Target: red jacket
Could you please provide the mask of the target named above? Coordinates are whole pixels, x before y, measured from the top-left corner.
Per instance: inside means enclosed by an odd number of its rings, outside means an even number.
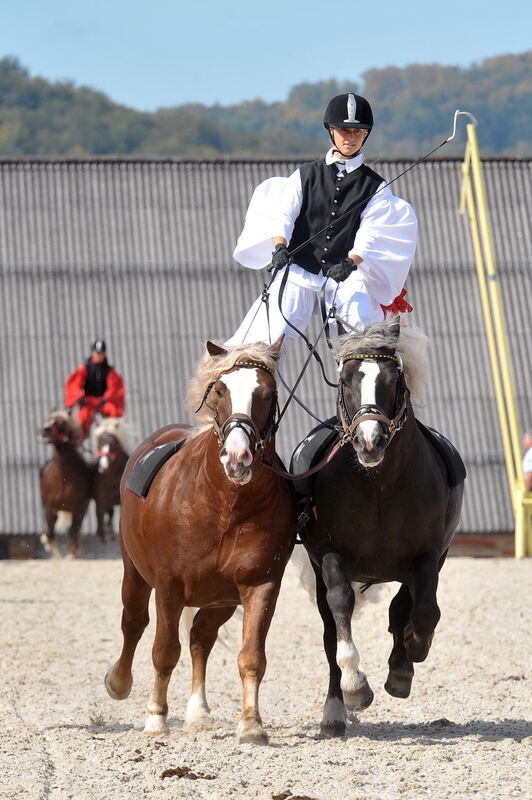
[[[106,379],[106,388],[104,394],[96,399],[103,404],[107,402],[112,404],[115,408],[115,413],[111,416],[121,416],[124,414],[125,400],[125,389],[123,380],[113,367],[109,367]],[[85,397],[85,384],[87,377],[87,368],[86,364],[82,364],[65,380],[64,393],[64,400],[66,408],[74,406],[80,397]]]

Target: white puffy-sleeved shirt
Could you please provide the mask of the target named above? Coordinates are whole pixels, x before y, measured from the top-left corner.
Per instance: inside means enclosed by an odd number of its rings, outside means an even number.
[[[357,289],[368,292],[381,305],[390,305],[403,288],[415,251],[417,236],[417,218],[411,205],[393,194],[384,181],[362,211],[359,230],[354,235],[349,252],[358,254],[363,259],[356,273]],[[281,236],[289,242],[297,219],[301,210],[303,197],[300,172],[298,168],[288,177],[275,177],[266,180],[255,189],[247,211],[244,228],[238,240],[233,256],[241,265],[254,269],[261,269],[271,262],[272,237]],[[322,274],[314,275],[298,265],[297,260],[290,268],[289,282],[315,289],[320,288],[326,279]],[[331,164],[336,161],[339,172],[355,170],[365,162],[362,151],[350,160],[338,160],[330,148],[324,162]]]

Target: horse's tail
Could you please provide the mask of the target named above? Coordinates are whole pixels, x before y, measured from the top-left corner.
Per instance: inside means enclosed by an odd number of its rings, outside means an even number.
[[[72,523],[72,512],[60,510],[57,515],[57,519],[55,527],[55,531],[59,533],[63,533],[67,531],[70,527]]]
[[[287,568],[294,574],[299,585],[306,591],[310,598],[312,603],[316,603],[316,593],[315,574],[311,564],[310,559],[304,547],[299,545],[293,548],[294,549]],[[362,584],[354,581],[352,585],[355,592],[355,616],[365,606],[370,602],[378,602],[380,595],[380,591],[383,587],[383,584],[375,585]]]

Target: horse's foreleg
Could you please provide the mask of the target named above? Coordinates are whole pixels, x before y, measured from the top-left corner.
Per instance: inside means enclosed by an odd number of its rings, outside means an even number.
[[[412,606],[412,598],[408,586],[403,584],[391,602],[389,609],[389,630],[393,636],[393,647],[388,661],[389,673],[384,687],[389,694],[395,697],[404,698],[409,697],[414,671],[412,660],[407,654],[405,646],[405,628],[408,622]]]
[[[114,699],[121,700],[126,698],[130,693],[133,681],[131,669],[134,655],[137,645],[149,621],[148,605],[151,592],[151,588],[142,577],[136,569],[124,551],[124,574],[122,584],[122,598],[123,608],[121,628],[123,635],[123,645],[121,654],[118,661],[111,667],[105,678],[105,685],[110,696]]]
[[[96,516],[97,524],[96,535],[102,543],[105,542],[106,537],[105,534],[105,512],[97,503],[96,508]]]
[[[329,683],[327,696],[323,710],[323,715],[320,728],[322,733],[327,736],[342,736],[345,732],[347,715],[340,683],[342,674],[336,660],[336,645],[337,641],[335,621],[327,602],[325,585],[318,567],[313,564],[316,575],[316,596],[318,609],[323,623],[323,637],[324,649],[329,667]]]
[[[192,665],[192,681],[191,694],[187,704],[184,727],[189,730],[208,726],[210,722],[210,711],[206,697],[206,668],[209,655],[216,640],[219,628],[231,617],[235,610],[236,606],[223,608],[201,609],[196,613],[190,635],[190,649]]]
[[[68,532],[68,539],[69,543],[68,547],[67,558],[74,558],[79,555],[80,547],[80,532],[81,526],[86,509],[82,511],[73,513],[72,522]]]
[[[60,553],[55,539],[55,527],[58,516],[56,512],[50,510],[46,510],[45,517],[46,526],[47,530],[41,534],[40,540],[45,551],[54,557],[59,557]]]
[[[240,743],[249,742],[260,744],[268,744],[268,737],[262,726],[258,702],[259,689],[266,667],[265,642],[275,608],[281,582],[276,582],[248,588],[241,593],[244,612],[242,646],[238,659],[238,667],[242,682],[243,698],[242,714],[238,725],[237,732]]]
[[[168,713],[167,692],[172,673],[179,659],[181,648],[179,637],[179,621],[183,607],[181,594],[176,586],[170,583],[156,586],[156,605],[157,619],[155,636],[152,651],[152,659],[154,670],[154,682],[147,708],[144,733],[158,735],[166,733],[168,729],[166,721]]]
[[[373,700],[373,693],[367,681],[365,674],[358,669],[360,658],[352,637],[351,628],[351,620],[354,607],[355,597],[351,582],[343,566],[343,561],[340,555],[334,552],[329,552],[323,557],[321,565],[321,572],[326,591],[326,600],[334,619],[336,630],[336,661],[341,671],[341,679],[340,684],[345,705],[351,711],[363,710],[369,706]]]
[[[431,552],[418,557],[414,563],[412,571],[413,575],[411,590],[413,601],[410,619],[405,628],[405,646],[407,655],[415,662],[424,661],[428,654],[435,629],[441,614],[437,604],[436,595],[438,581],[439,555]]]

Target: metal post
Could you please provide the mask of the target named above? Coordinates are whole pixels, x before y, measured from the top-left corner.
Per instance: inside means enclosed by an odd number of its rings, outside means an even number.
[[[467,124],[468,138],[462,171],[463,179],[460,208],[461,214],[467,208],[482,309],[493,380],[506,469],[515,524],[515,558],[525,557],[531,538],[531,496],[525,492],[521,466],[521,440],[503,319],[502,309],[491,239],[488,214],[475,129],[474,124]]]

